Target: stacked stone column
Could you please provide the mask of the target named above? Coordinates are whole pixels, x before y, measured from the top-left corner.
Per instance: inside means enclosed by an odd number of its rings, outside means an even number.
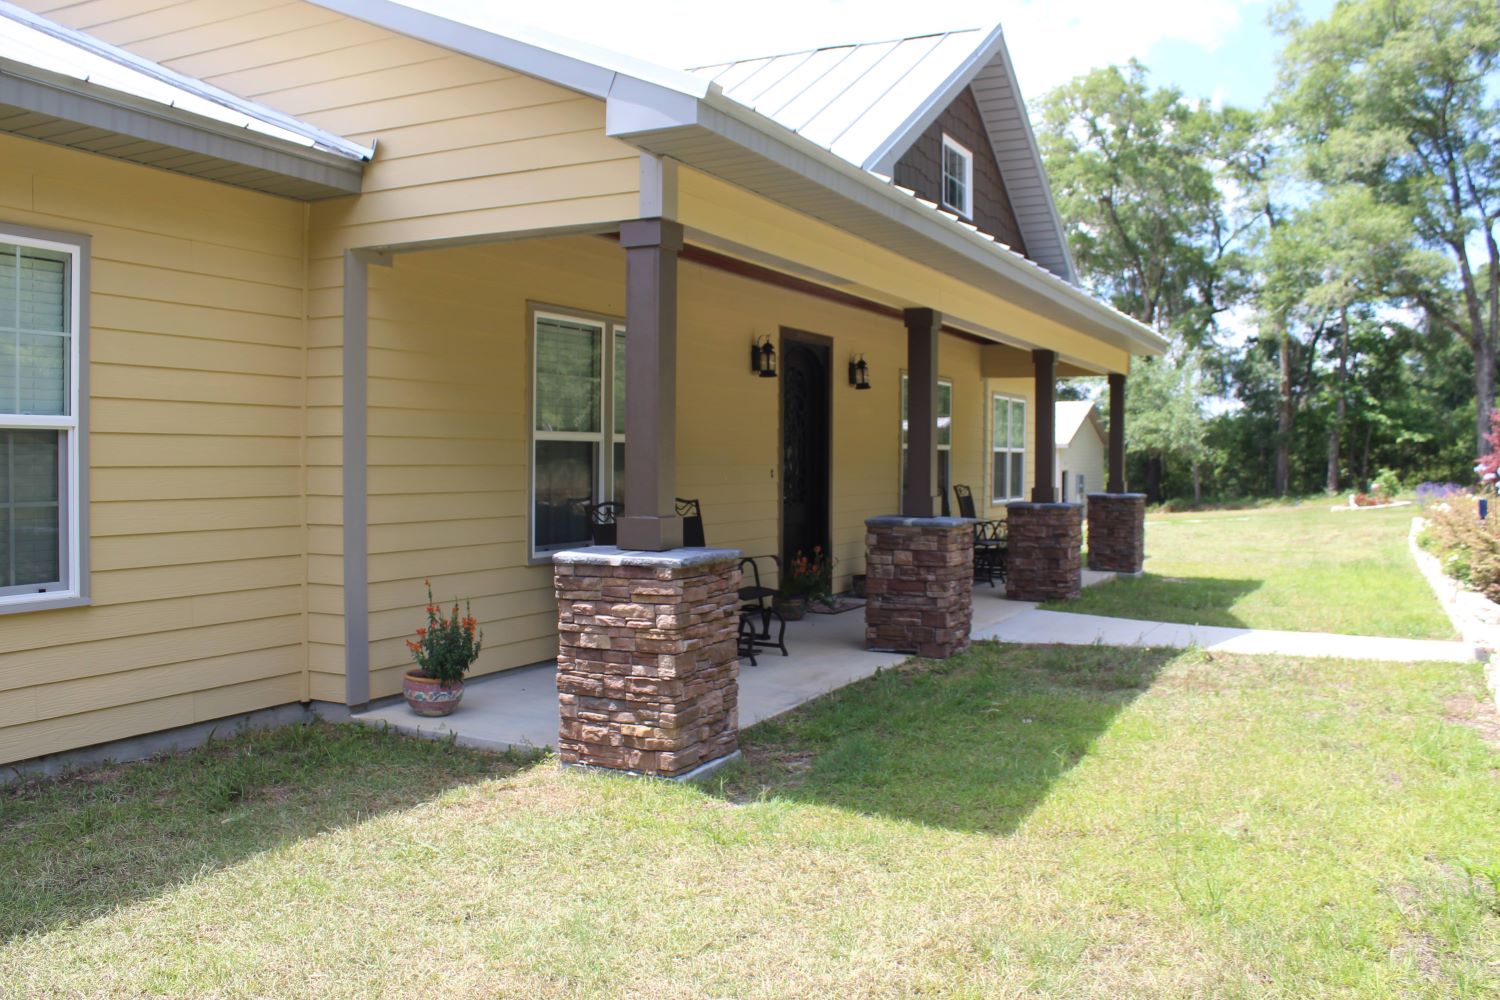
[[[1067,503],[1014,502],[1007,506],[1007,597],[1013,600],[1041,602],[1076,598],[1081,592],[1082,507]]]
[[[1089,569],[1131,574],[1141,573],[1144,559],[1144,541],[1145,495],[1136,493],[1090,493],[1088,497],[1088,521]]]
[[[958,518],[879,517],[867,520],[866,648],[914,653],[928,658],[946,658],[968,649],[972,617],[974,523]]]
[[[558,687],[560,708],[559,753],[563,764],[616,769],[664,777],[680,777],[738,752],[738,663],[736,643],[740,553],[730,549],[699,549],[649,553],[597,547],[560,553],[554,559],[559,621]]]

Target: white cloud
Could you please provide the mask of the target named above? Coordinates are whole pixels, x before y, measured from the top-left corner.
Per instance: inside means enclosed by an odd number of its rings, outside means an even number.
[[[951,0],[939,10],[914,9],[909,0],[762,0],[754,5],[706,3],[701,0],[569,0],[551,5],[488,2],[484,0],[405,0],[410,4],[475,20],[498,17],[529,24],[551,32],[669,66],[682,67],[853,41],[867,41],[949,29],[991,26],[997,19],[1003,25],[1024,93],[1033,97],[1095,66],[1145,58],[1153,45],[1173,39],[1211,50],[1224,44],[1249,15],[1262,18],[1267,0],[1158,0],[1147,5],[1120,0]]]

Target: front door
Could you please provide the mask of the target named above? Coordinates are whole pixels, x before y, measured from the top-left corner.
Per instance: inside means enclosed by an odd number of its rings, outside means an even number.
[[[788,568],[799,553],[812,557],[814,548],[820,546],[825,554],[829,553],[830,494],[830,392],[831,348],[823,339],[784,331],[782,341],[781,407],[782,563]]]

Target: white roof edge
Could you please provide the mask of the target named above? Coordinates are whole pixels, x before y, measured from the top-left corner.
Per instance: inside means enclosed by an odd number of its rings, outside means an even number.
[[[8,2],[0,0],[0,15],[69,45],[207,101],[231,108],[240,113],[305,137],[323,150],[352,160],[367,161],[373,157],[375,149],[357,143],[264,105],[251,101],[195,78],[182,74],[87,34],[58,24]],[[201,116],[182,113],[183,118],[201,119]]]
[[[1068,243],[1066,230],[1057,211],[1055,200],[1041,156],[1039,147],[1024,100],[1008,49],[1002,34],[999,46],[999,52],[1005,71],[1011,82],[1019,109],[1029,150],[1046,197],[1046,206],[1056,231],[1067,273],[1065,277],[1071,283],[1077,283],[1077,272]]]
[[[1096,298],[1061,276],[961,225],[958,220],[925,208],[916,200],[874,175],[761,114],[715,92],[701,102],[732,118],[803,157],[807,157],[857,183],[862,188],[913,217],[913,229],[925,224],[941,227],[942,232],[961,241],[966,253],[1060,304],[1076,308],[1117,333],[1144,354],[1164,354],[1170,343],[1154,330]],[[703,122],[679,122],[681,126]]]
[[[713,87],[706,81],[688,72],[662,66],[504,19],[503,33],[392,0],[308,0],[318,6],[435,45],[522,72],[597,98],[607,98],[617,75],[637,82],[701,100]]]
[[[889,174],[896,160],[957,96],[958,94],[993,57],[996,45],[1003,46],[1003,37],[1000,25],[996,24],[969,56],[964,59],[943,84],[903,121],[893,133],[879,144],[861,166],[865,169]]]

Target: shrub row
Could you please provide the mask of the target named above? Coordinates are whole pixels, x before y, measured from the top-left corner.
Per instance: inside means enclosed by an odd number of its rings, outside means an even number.
[[[1500,519],[1500,514],[1481,520],[1478,515],[1477,500],[1471,497],[1455,497],[1441,503],[1434,504],[1426,509],[1427,524],[1419,541],[1424,547],[1438,556],[1446,573],[1480,591],[1490,600],[1500,602]]]

